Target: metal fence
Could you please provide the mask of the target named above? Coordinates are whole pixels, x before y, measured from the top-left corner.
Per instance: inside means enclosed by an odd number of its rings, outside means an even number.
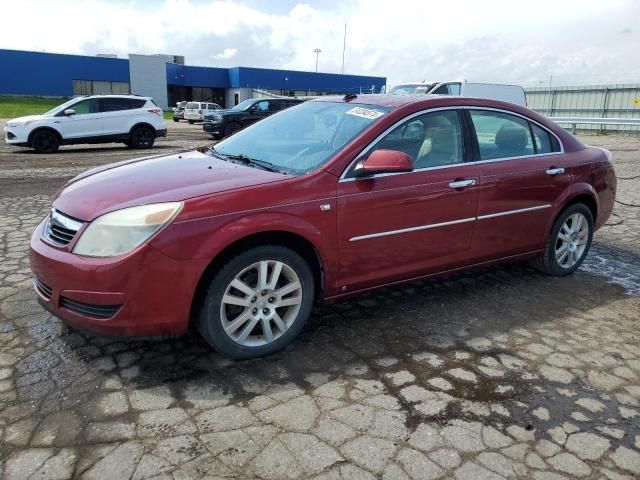
[[[584,117],[592,120],[596,118],[627,119],[635,119],[640,121],[640,84],[609,84],[569,87],[546,87],[526,88],[525,91],[528,107],[548,117]],[[577,130],[603,133],[607,132],[640,134],[640,125],[620,125],[571,122]]]

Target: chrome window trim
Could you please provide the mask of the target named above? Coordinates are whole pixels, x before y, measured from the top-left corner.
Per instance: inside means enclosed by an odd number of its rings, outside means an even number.
[[[451,106],[423,110],[414,113],[398,121],[388,128],[367,145],[352,161],[344,170],[339,179],[339,183],[391,176],[400,175],[404,175],[434,170],[489,163],[494,163],[513,160],[523,158],[532,158],[562,155],[565,153],[564,146],[561,140],[556,134],[540,123],[524,115],[507,110],[490,107],[460,106]],[[369,152],[374,145],[391,131],[404,122],[421,115],[428,113],[448,110],[481,110],[494,111],[516,116],[522,118],[535,124],[552,135],[556,138],[560,147],[560,151],[530,155],[482,160],[430,167],[412,170],[411,172],[405,172],[383,173],[361,178],[353,177],[346,177],[347,172],[351,170],[352,166],[361,159],[362,156]],[[464,129],[464,125],[460,126]]]
[[[564,146],[560,138],[554,132],[550,130],[545,126],[538,122],[524,115],[514,112],[506,110],[493,107],[482,107],[468,106],[459,107],[466,110],[476,110],[495,111],[499,113],[503,113],[519,117],[531,122],[537,125],[541,128],[555,137],[560,147],[560,152],[552,152],[544,154],[535,154],[538,155],[547,155],[565,153]],[[531,157],[528,155],[525,156],[513,157],[514,158]]]
[[[515,214],[523,213],[545,209],[553,207],[551,204],[543,204],[532,207],[506,211],[456,220],[407,228],[387,231],[375,233],[356,236],[349,239],[349,242],[353,242],[370,239],[418,231],[465,223],[477,221]]]

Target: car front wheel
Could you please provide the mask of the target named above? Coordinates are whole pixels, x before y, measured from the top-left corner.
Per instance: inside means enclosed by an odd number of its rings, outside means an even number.
[[[544,273],[555,276],[564,276],[572,273],[577,270],[586,257],[591,245],[593,233],[593,216],[590,210],[586,205],[580,203],[572,205],[563,211],[556,220],[546,242],[543,253],[532,261],[533,266]]]
[[[146,127],[138,127],[131,131],[130,139],[131,147],[139,149],[151,148],[153,146],[155,139],[155,134],[150,128]]]
[[[214,275],[208,287],[198,319],[198,329],[205,340],[221,354],[238,359],[257,357],[273,353],[285,347],[299,334],[311,313],[315,291],[314,278],[308,263],[293,250],[282,246],[270,245],[250,249],[233,258]]]
[[[240,123],[236,122],[231,122],[225,127],[224,132],[224,136],[227,137],[232,135],[238,131],[242,129],[242,125]]]
[[[60,145],[60,141],[58,137],[54,132],[47,130],[41,130],[34,133],[30,143],[31,143],[31,147],[40,153],[53,153],[57,151]]]

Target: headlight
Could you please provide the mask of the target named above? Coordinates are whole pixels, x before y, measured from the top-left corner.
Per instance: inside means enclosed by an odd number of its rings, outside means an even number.
[[[128,253],[149,239],[174,219],[183,206],[183,202],[171,202],[138,206],[115,211],[104,215],[96,219],[87,227],[74,247],[73,252],[80,255],[96,257],[111,257]]]
[[[221,115],[210,115],[207,119],[213,122],[219,122],[223,119]]]
[[[8,121],[6,125],[9,127],[16,127],[29,125],[31,123],[35,121],[36,120],[27,120],[25,121],[9,122]]]

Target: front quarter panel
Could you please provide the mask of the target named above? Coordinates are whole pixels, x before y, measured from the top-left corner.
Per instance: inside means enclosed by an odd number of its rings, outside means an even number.
[[[337,279],[336,208],[336,192],[337,178],[325,172],[320,172],[308,178],[302,177],[287,182],[239,190],[188,201],[177,219],[152,240],[151,245],[170,257],[178,260],[201,259],[212,261],[228,246],[251,235],[269,232],[286,232],[298,235],[312,244],[319,256],[324,269],[327,293],[332,292]]]

